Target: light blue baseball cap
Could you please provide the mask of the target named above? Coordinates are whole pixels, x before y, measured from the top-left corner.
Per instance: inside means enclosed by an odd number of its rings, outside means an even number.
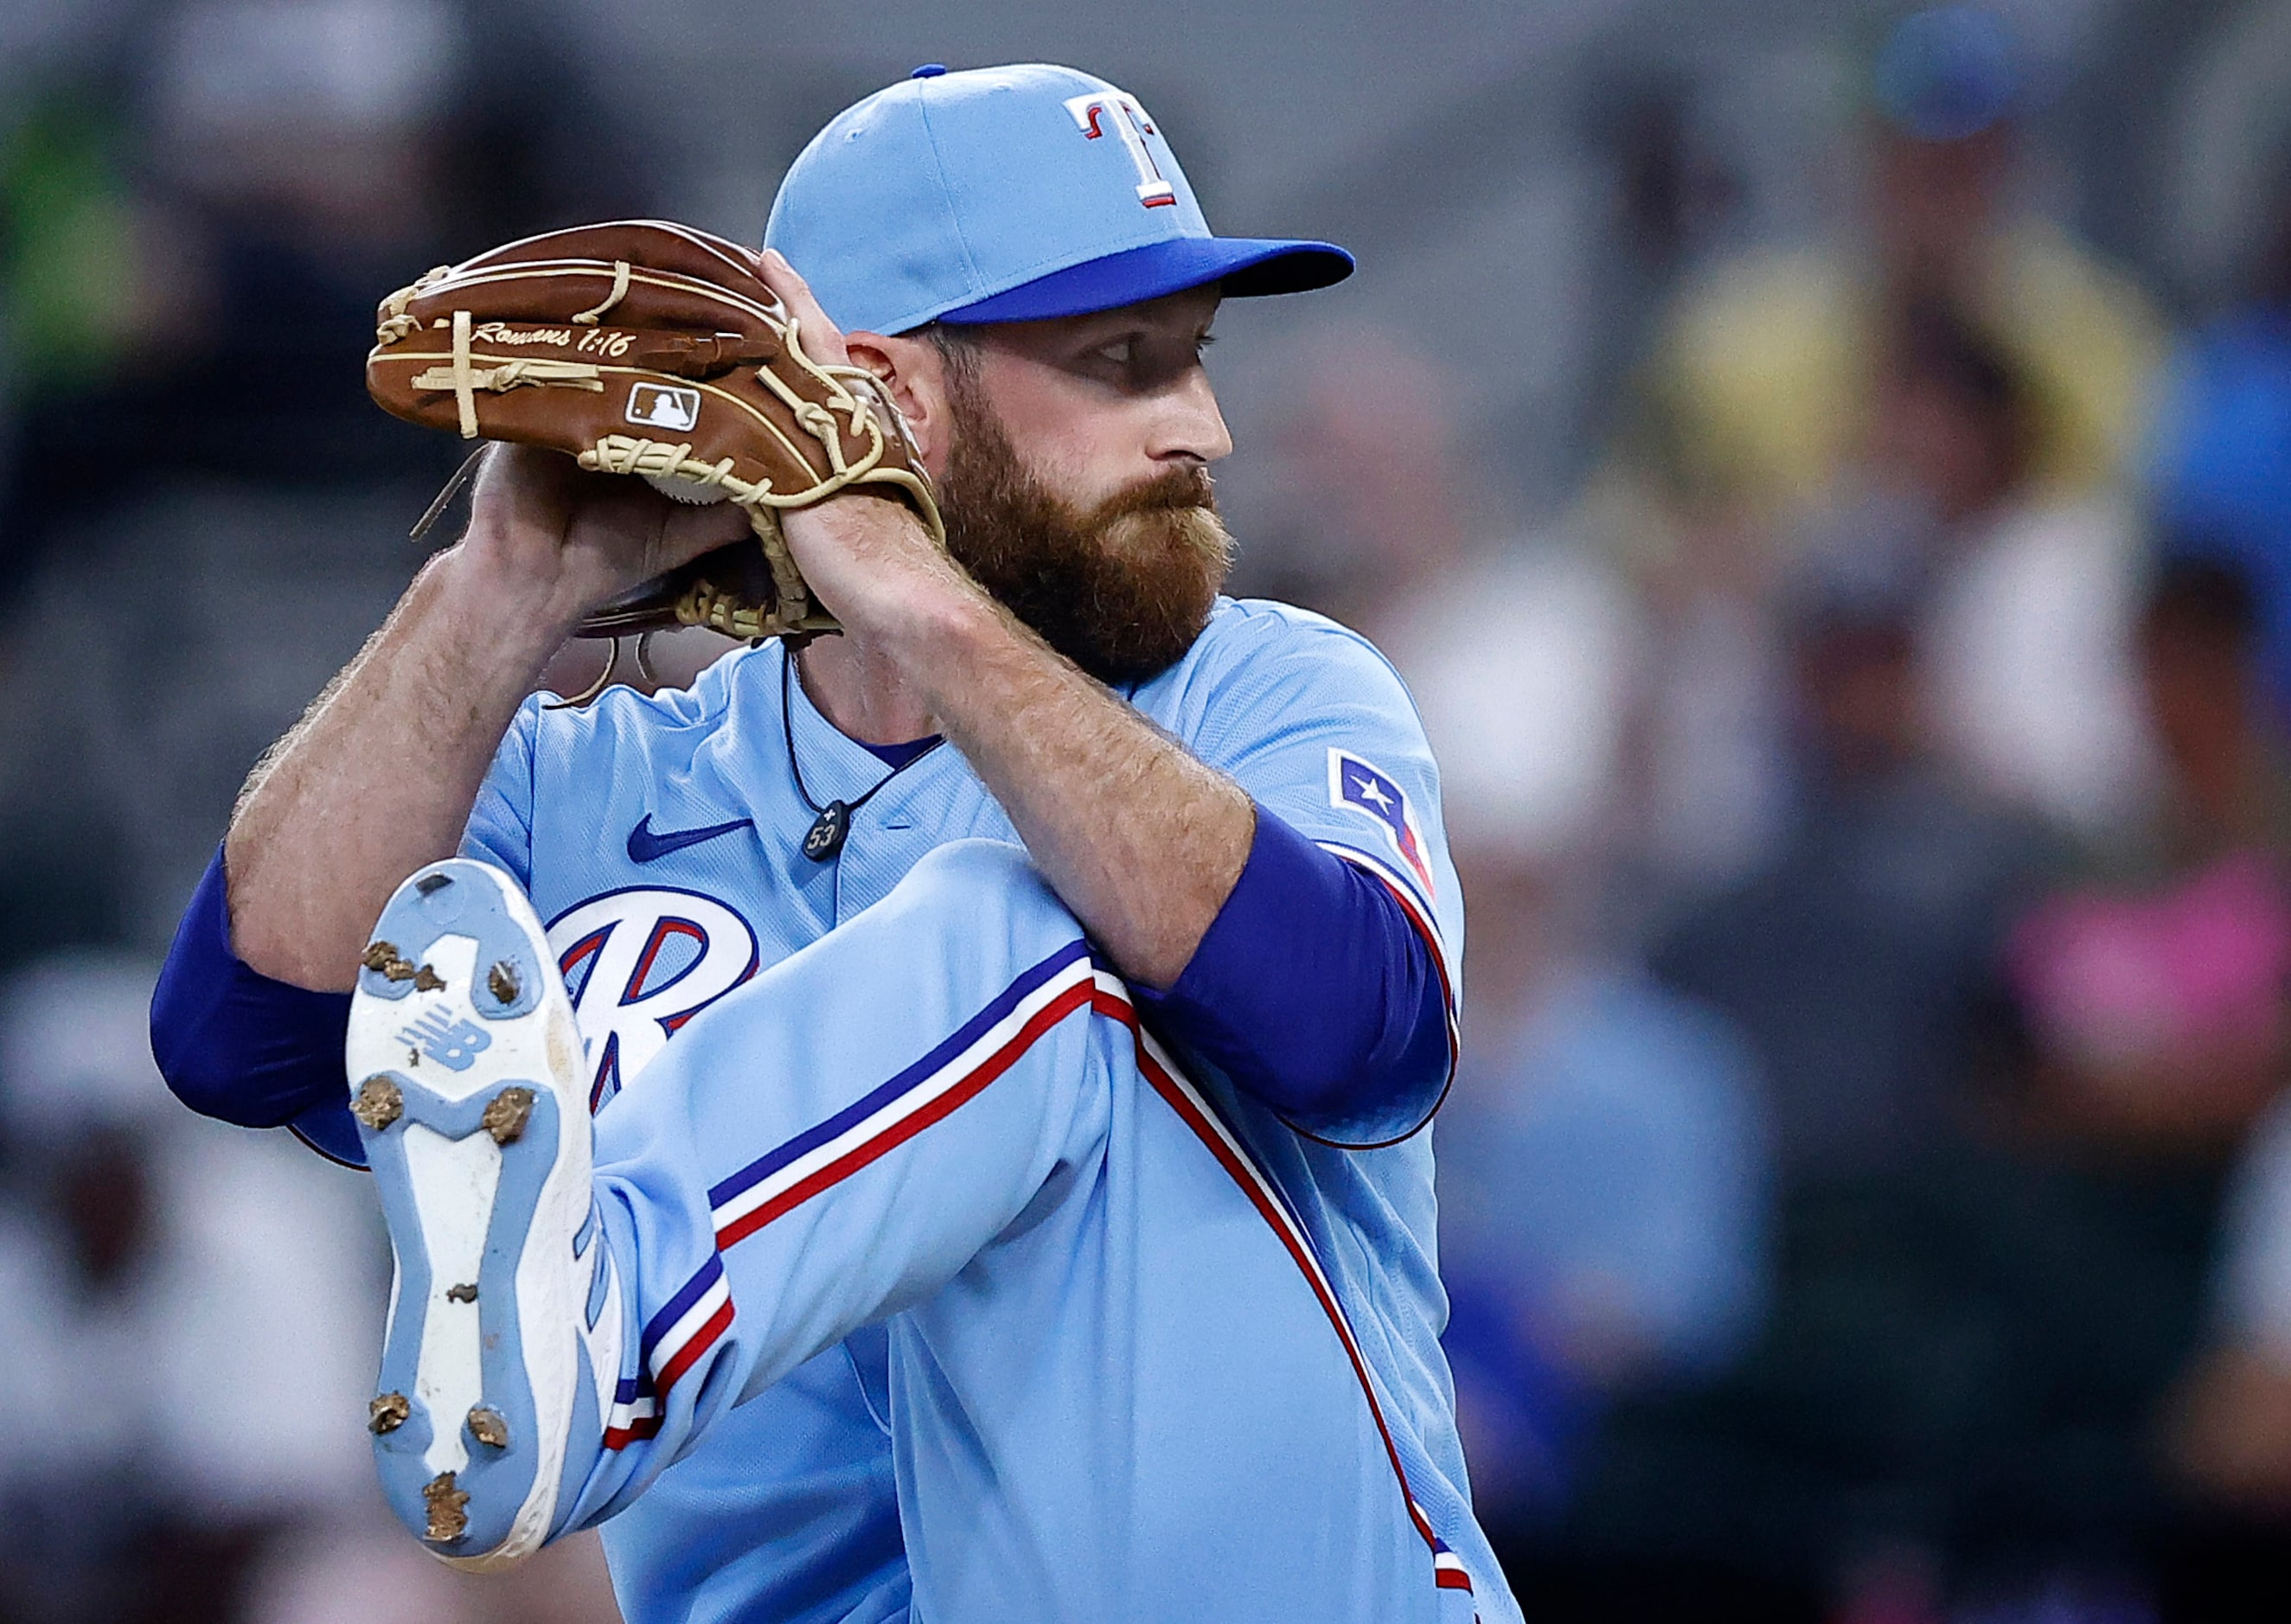
[[[950,73],[934,64],[854,105],[827,125],[796,159],[780,188],[764,237],[805,277],[828,314],[843,328],[899,334],[934,320],[967,324],[1043,319],[1107,310],[1213,283],[1237,297],[1296,292],[1332,285],[1352,272],[1352,256],[1326,242],[1215,237],[1164,135],[1135,99],[1105,81],[1063,66],[1022,64]]]

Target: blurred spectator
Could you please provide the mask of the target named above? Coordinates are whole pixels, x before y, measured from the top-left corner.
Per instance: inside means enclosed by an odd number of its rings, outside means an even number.
[[[2103,492],[2071,495],[2035,478],[2037,388],[2007,349],[1949,298],[1909,298],[1870,332],[1859,448],[1782,549],[1740,512],[1689,507],[1677,511],[1671,555],[1644,578],[1656,635],[1637,745],[1646,851],[1658,874],[1691,891],[1738,880],[1776,850],[1789,795],[1788,672],[1777,615],[1805,573],[1891,572],[1899,576],[1923,734],[1941,760],[1983,789],[2066,827],[2097,834],[2137,809],[2149,786],[2148,748],[2132,686],[2129,624],[2141,541],[2127,508]],[[1588,512],[1611,530],[1624,515],[1597,502]]]
[[[1371,639],[1407,681],[1443,768],[1443,804],[1451,845],[1499,861],[1539,863],[1578,849],[1616,815],[1624,736],[1644,642],[1644,621],[1620,572],[1557,532],[1520,536],[1491,530],[1492,503],[1459,455],[1456,380],[1430,359],[1379,330],[1344,330],[1319,348],[1272,446],[1284,522],[1297,535],[1258,569],[1259,589],[1314,607]]]
[[[130,467],[142,482],[189,472],[314,485],[449,470],[457,456],[448,442],[382,416],[365,397],[362,364],[378,299],[434,264],[567,217],[633,213],[640,194],[551,28],[518,26],[522,8],[457,0],[182,0],[124,44],[108,82],[50,93],[57,111],[19,130],[13,165],[0,166],[11,224],[5,292],[24,387],[40,401],[18,424],[12,545],[40,542],[66,507],[82,513]]]
[[[341,493],[197,483],[125,500],[103,519],[79,516],[59,532],[66,544],[24,590],[13,635],[0,635],[0,662],[13,703],[0,708],[0,838],[14,858],[0,874],[0,965],[75,942],[125,941],[159,952],[219,837],[242,780],[267,744],[284,731],[379,621],[421,557],[404,532],[430,493],[425,481]]]
[[[2272,704],[2291,713],[2291,153],[2285,154],[2271,200],[2264,248],[2247,301],[2183,339],[2167,371],[2158,414],[2151,495],[2160,525],[2177,552],[2231,560],[2250,575],[2258,594],[2261,667]]]
[[[2166,1398],[2194,1346],[2216,1202],[2218,1151],[2280,1081],[2291,937],[2272,864],[2283,827],[2271,732],[2253,694],[2251,595],[2215,567],[2176,564],[2161,575],[2140,624],[2142,690],[2171,772],[2158,822],[2032,909],[2026,905],[2064,856],[2039,828],[1950,774],[1934,754],[1916,672],[1924,565],[1915,546],[1888,551],[1864,545],[1813,556],[1793,637],[1806,760],[1801,804],[1780,858],[1742,889],[1691,912],[1657,955],[1668,977],[1740,1021],[1770,1077],[1782,1166],[1781,1241],[1772,1320],[1751,1357],[1714,1391],[1620,1410],[1564,1533],[1539,1559],[1554,1580],[1616,1589],[1635,1564],[1692,1576],[1687,1593],[1760,1598],[1768,1616],[1989,1620],[2209,1617],[2176,1589],[2182,1528],[2152,1443]],[[1726,1617],[1688,1596],[1667,1617]]]
[[[2263,696],[2258,601],[2247,576],[2225,563],[2179,559],[2165,565],[2142,618],[2141,652],[2146,703],[2168,768],[2167,794],[2158,815],[2095,852],[2081,881],[2053,896],[2020,922],[2013,937],[2012,973],[2037,1046],[2035,1108],[2059,1131],[2131,1141],[2150,1157],[2174,1143],[2215,1149],[2236,1139],[2281,1085],[2291,1051],[2291,793],[2278,715]]]
[[[233,1617],[245,1578],[269,1543],[326,1525],[373,1498],[359,1421],[367,1386],[358,1349],[371,1346],[382,1251],[354,1187],[278,1137],[242,1134],[186,1120],[166,1094],[148,1054],[149,969],[141,963],[62,959],[16,976],[0,1004],[0,1110],[15,1162],[0,1216],[0,1354],[11,1373],[12,1401],[0,1410],[0,1492],[12,1528],[0,1575],[0,1612],[39,1620],[196,1622]]]
[[[1781,615],[1807,579],[1890,578],[1918,750],[1985,795],[2085,835],[2101,835],[2139,809],[2150,788],[2150,746],[2131,670],[2131,615],[2142,548],[2128,510],[2102,494],[2070,498],[2031,479],[2032,387],[2006,350],[1949,301],[1919,297],[1902,307],[1877,337],[1864,452],[1805,523],[1797,562],[1782,567],[1732,521],[1691,522],[1681,533],[1686,549],[1649,583],[1660,647],[1641,734],[1649,854],[1658,872],[1688,891],[1740,877],[1779,848],[1794,769],[1785,747],[1791,707]]]
[[[2149,786],[2148,740],[2134,688],[2131,641],[2142,544],[2127,508],[2104,491],[2070,495],[2036,481],[2031,460],[2038,387],[1998,341],[1948,300],[1917,298],[1898,312],[1879,358],[1864,479],[1893,524],[1912,527],[1928,582],[1917,628],[1919,671],[1941,755],[1987,787],[2065,828],[2098,835],[2137,812]]]
[[[1527,1588],[1554,1618],[1700,1619],[1931,1618],[1980,1468],[2010,1403],[2008,1365],[1983,1339],[2003,1266],[1986,1255],[1991,1182],[1962,1152],[1975,1070],[1991,1045],[1995,953],[2014,898],[2048,848],[2039,827],[1973,788],[1934,757],[1916,663],[1923,578],[1916,556],[1866,546],[1824,556],[1792,597],[1789,647],[1799,768],[1778,852],[1740,886],[1688,910],[1659,942],[1652,961],[1669,989],[1716,1009],[1743,1034],[1764,1086],[1778,1155],[1780,1206],[1771,1311],[1744,1362],[1708,1391],[1634,1395],[1611,1416],[1606,1439],[1559,1525],[1518,1554]]]
[[[1972,786],[1935,756],[1916,662],[1921,578],[1914,558],[1850,550],[1821,561],[1826,572],[1803,586],[1791,650],[1801,740],[1796,803],[1776,856],[1739,888],[1688,911],[1656,950],[1655,963],[1667,982],[1724,1010],[1743,1025],[1764,1063],[1784,1168],[1800,1179],[1902,1169],[1941,1140],[1948,1116],[1958,1109],[1982,1039],[1998,945],[2015,898],[2047,851],[2040,829]]]
[[[1416,572],[1375,618],[1379,643],[1410,685],[1441,767],[1450,841],[1470,858],[1539,864],[1570,857],[1595,862],[1611,854],[1608,826],[1616,814],[1623,736],[1644,644],[1643,621],[1625,586],[1612,569],[1557,537],[1543,537]]]
[[[283,1134],[250,1134],[187,1116],[165,1091],[147,1051],[150,968],[142,961],[92,957],[52,959],[0,985],[0,1130],[9,1154],[0,1185],[0,1359],[11,1373],[11,1402],[0,1407],[0,1500],[12,1532],[0,1546],[0,1618],[37,1624],[606,1624],[615,1618],[593,1538],[570,1543],[507,1580],[454,1575],[407,1543],[376,1494],[363,1422],[385,1279],[386,1246],[362,1180],[324,1163]]]
[[[1773,852],[1785,814],[1789,771],[1786,708],[1787,663],[1774,623],[1773,559],[1745,527],[1728,519],[1693,514],[1676,530],[1676,550],[1662,569],[1642,580],[1649,624],[1627,770],[1638,816],[1640,851],[1658,880],[1676,890],[1701,894],[1738,880]]]
[[[2033,382],[2029,467],[2036,483],[2077,493],[2106,486],[2120,474],[2139,432],[2142,391],[2161,343],[2157,321],[2142,295],[2045,221],[2023,212],[2015,189],[2023,117],[2030,98],[2027,66],[1999,19],[1982,7],[1952,6],[1912,14],[1896,28],[1877,60],[1866,147],[1866,191],[1859,231],[1836,248],[1762,248],[1719,266],[1679,304],[1646,382],[1654,416],[1639,454],[1690,506],[1733,509],[1771,525],[1821,499],[1860,452],[1869,427],[1870,372],[1895,314],[1914,298],[1958,301],[1998,335]]]
[[[2223,1233],[2223,1255],[2215,1289],[2215,1347],[2191,1381],[2173,1440],[2181,1467],[2193,1482],[2215,1499],[2291,1534],[2291,1098],[2271,1107],[2253,1135],[2231,1186]]]
[[[1764,1302],[1769,1226],[1767,1147],[1755,1067],[1736,1033],[1713,1012],[1666,993],[1625,965],[1571,954],[1554,961],[1500,1012],[1480,1007],[1473,1051],[1442,1128],[1443,1264],[1453,1306],[1445,1343],[1453,1363],[1473,1466],[1475,1500],[1500,1543],[1563,1505],[1609,1397],[1708,1377],[1724,1369],[1750,1339]]]
[[[2191,1366],[2172,1413],[2166,1442],[2178,1471],[2201,1507],[2164,1574],[2167,1593],[2182,1601],[2179,1616],[2231,1624],[2261,1624],[2291,1612],[2291,1098],[2278,1098],[2253,1133],[2229,1191],[2206,1349]]]

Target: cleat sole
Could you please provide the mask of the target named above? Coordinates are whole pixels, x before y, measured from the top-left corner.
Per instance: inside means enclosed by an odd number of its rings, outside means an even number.
[[[384,1496],[401,1522],[442,1560],[473,1570],[506,1566],[537,1548],[553,1530],[569,1438],[604,1435],[596,1375],[582,1340],[605,1252],[592,1244],[584,1261],[572,1244],[593,1211],[584,1075],[571,1006],[537,921],[507,877],[478,863],[454,860],[399,888],[377,927],[354,997],[348,1052],[353,1077],[364,1077],[353,1104],[391,1235],[396,1275],[371,1427]]]

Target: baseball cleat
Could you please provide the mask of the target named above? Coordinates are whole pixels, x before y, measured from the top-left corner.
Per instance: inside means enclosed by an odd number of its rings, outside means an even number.
[[[592,1218],[591,1138],[582,1050],[570,1001],[531,905],[503,872],[459,858],[422,870],[394,894],[361,961],[347,1045],[351,1103],[390,1232],[396,1269],[380,1376],[367,1419],[385,1496],[403,1524],[449,1564],[484,1570],[518,1561],[554,1532],[602,1438],[601,1394],[617,1382],[622,1331],[617,1283]]]

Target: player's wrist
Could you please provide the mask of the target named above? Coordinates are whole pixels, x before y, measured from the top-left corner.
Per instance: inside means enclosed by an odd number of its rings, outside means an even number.
[[[902,500],[872,492],[849,491],[813,508],[790,512],[782,519],[792,551],[817,593],[848,629],[880,645],[904,644],[971,599],[984,602],[984,595],[936,543],[916,513]]]
[[[985,644],[1011,636],[1015,626],[994,601],[957,563],[936,553],[928,561],[886,584],[866,615],[866,633],[919,689],[937,697],[961,684],[961,673],[971,668],[974,654]]]
[[[520,558],[496,535],[475,526],[459,544],[438,556],[432,565],[436,588],[451,613],[489,629],[487,635],[504,655],[547,660],[602,591],[588,589],[559,560],[539,566]]]

